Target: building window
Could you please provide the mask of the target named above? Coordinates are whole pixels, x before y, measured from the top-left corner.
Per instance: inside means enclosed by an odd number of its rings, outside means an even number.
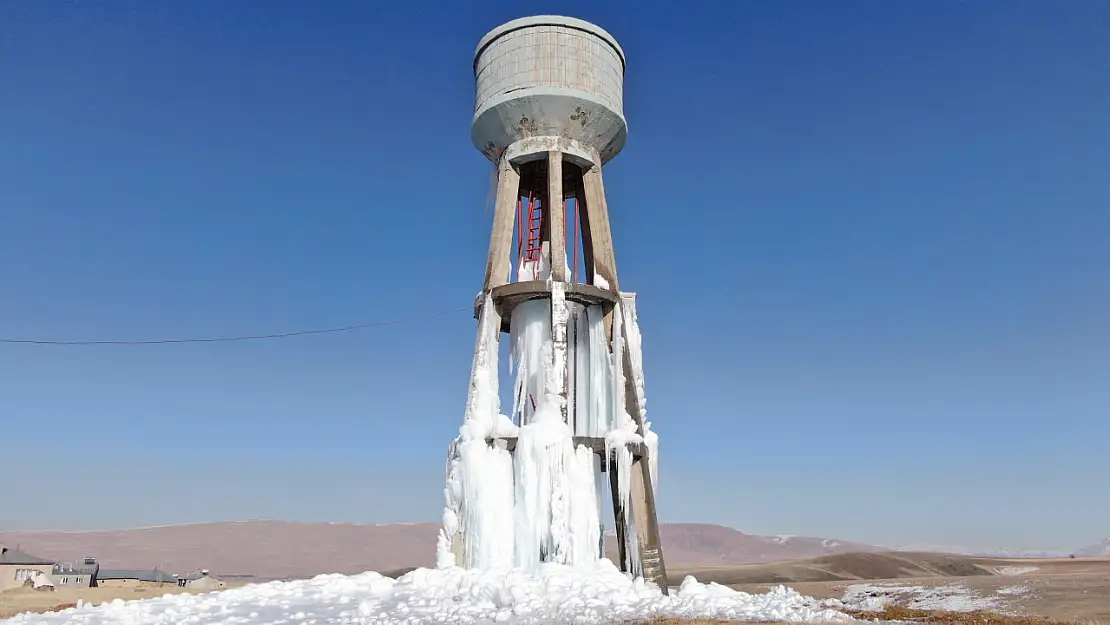
[[[19,582],[21,581],[25,581],[32,578],[39,571],[36,569],[16,569],[15,574],[15,581]]]

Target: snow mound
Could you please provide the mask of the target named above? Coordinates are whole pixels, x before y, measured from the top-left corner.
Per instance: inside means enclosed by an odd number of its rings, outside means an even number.
[[[996,569],[997,574],[1007,576],[1013,576],[1026,574],[1038,571],[1040,567],[1028,566],[1024,567],[1016,566],[1003,566]]]
[[[536,570],[512,569],[496,571],[452,568],[415,570],[396,580],[371,572],[355,575],[322,575],[309,580],[258,584],[202,595],[172,595],[130,602],[118,600],[95,606],[84,605],[50,614],[23,614],[1,622],[5,625],[210,625],[277,625],[299,623],[358,625],[410,625],[500,623],[527,625],[614,623],[642,621],[661,617],[760,620],[807,622],[851,621],[844,613],[821,607],[817,601],[780,586],[764,594],[752,595],[715,584],[701,584],[690,576],[669,596],[620,572],[609,560],[578,566],[543,564]]]
[[[985,610],[997,610],[1001,598],[992,596],[984,597],[963,585],[955,584],[934,587],[887,584],[855,584],[848,586],[842,599],[825,601],[823,605],[830,608],[866,611],[880,611],[887,605],[893,604],[903,606],[911,609],[962,612],[969,612]]]

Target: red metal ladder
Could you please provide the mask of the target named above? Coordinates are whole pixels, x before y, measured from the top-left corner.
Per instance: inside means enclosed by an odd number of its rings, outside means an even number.
[[[535,263],[532,275],[538,277],[539,262],[542,255],[542,242],[541,235],[543,216],[543,207],[538,198],[529,192],[527,216],[527,233],[526,246],[521,240],[522,260],[522,269],[530,264]],[[524,213],[522,199],[520,205],[520,213]],[[523,225],[523,218],[521,224]]]

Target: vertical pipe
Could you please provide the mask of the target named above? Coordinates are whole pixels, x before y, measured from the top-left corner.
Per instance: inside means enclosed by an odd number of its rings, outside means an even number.
[[[576,180],[576,202],[579,212],[579,220],[581,224],[581,239],[583,255],[583,264],[584,274],[582,284],[593,285],[595,269],[592,227],[590,212],[590,200],[586,195],[585,188],[584,175]]]
[[[524,222],[523,201],[518,192],[517,204],[518,222],[517,236],[518,240],[518,257],[516,263],[516,269],[519,273],[519,269],[523,256],[524,234]],[[518,272],[517,281],[521,279]]]
[[[579,196],[576,194],[574,198],[574,213],[573,246],[573,261],[572,282],[577,283],[578,265],[578,251],[579,245],[578,241],[579,221]]]

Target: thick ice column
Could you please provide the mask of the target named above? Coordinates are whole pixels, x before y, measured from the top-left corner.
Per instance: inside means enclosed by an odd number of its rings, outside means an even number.
[[[563,421],[567,422],[568,406],[567,325],[568,313],[565,295],[566,283],[554,280],[551,284],[551,316],[552,364],[556,398],[560,415]],[[559,267],[558,263],[552,267]]]
[[[479,315],[479,330],[475,348],[465,418],[458,437],[451,446],[448,456],[443,523],[437,546],[437,563],[441,568],[456,565],[471,568],[494,568],[511,566],[514,546],[513,523],[512,461],[508,451],[501,447],[487,445],[487,437],[515,435],[515,428],[499,411],[498,384],[498,341],[501,319],[487,291]]]
[[[527,425],[535,409],[548,393],[548,381],[552,364],[551,311],[549,300],[535,299],[518,304],[511,318],[510,326],[511,358],[510,367],[515,370],[514,399],[513,415],[517,415],[520,426]]]

